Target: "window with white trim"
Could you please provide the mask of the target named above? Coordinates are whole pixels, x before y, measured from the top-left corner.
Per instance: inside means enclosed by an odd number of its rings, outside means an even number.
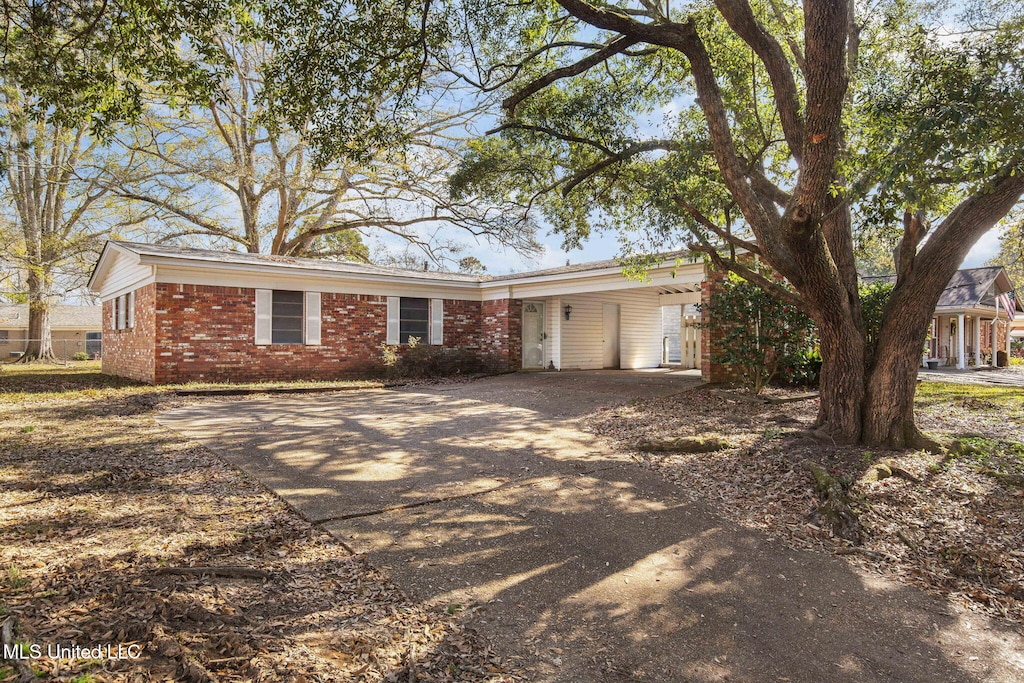
[[[117,330],[129,329],[134,327],[134,292],[130,292],[114,298],[114,329]]]
[[[387,328],[386,343],[390,345],[409,344],[411,338],[416,338],[420,344],[442,345],[443,341],[443,300],[414,297],[387,297]]]
[[[317,345],[321,344],[321,293],[308,291],[256,289],[255,294],[255,340],[256,345],[281,344],[294,344]]]

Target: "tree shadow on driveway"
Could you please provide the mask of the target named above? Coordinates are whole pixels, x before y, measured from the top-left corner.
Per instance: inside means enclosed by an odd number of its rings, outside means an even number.
[[[498,384],[403,392],[371,391],[354,394],[238,401],[183,407],[161,416],[158,420],[208,445],[274,489],[305,514],[390,571],[414,597],[458,609],[477,609],[473,622],[508,656],[524,656],[539,680],[748,681],[917,681],[1020,680],[1024,675],[1024,641],[1012,629],[972,614],[965,615],[920,591],[859,572],[834,557],[789,549],[721,519],[707,506],[686,501],[679,488],[636,466],[566,420],[529,407],[530,379],[517,386],[512,378],[513,397],[503,397]],[[594,394],[545,383],[560,394],[544,401],[571,414],[595,402]]]

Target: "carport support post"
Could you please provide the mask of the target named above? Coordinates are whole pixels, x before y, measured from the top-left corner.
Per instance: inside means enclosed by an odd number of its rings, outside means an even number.
[[[548,333],[548,339],[544,342],[549,350],[549,361],[557,371],[561,369],[561,336],[562,318],[563,314],[562,309],[563,306],[561,297],[556,297],[551,300],[551,314],[548,315],[550,322],[550,329]]]
[[[957,369],[965,369],[965,313],[958,313],[957,342]]]

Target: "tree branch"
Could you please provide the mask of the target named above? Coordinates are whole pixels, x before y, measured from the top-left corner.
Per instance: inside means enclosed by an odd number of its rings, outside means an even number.
[[[806,313],[806,305],[802,298],[794,292],[767,278],[753,270],[731,259],[724,259],[714,247],[706,244],[692,244],[688,247],[693,251],[708,254],[715,266],[722,271],[733,272],[745,279],[757,285],[780,300],[793,305],[799,308]]]
[[[754,243],[735,236],[730,232],[718,226],[694,206],[682,198],[677,196],[674,200],[678,206],[686,211],[703,227],[717,236],[734,246],[739,247],[759,256],[761,255],[761,250],[758,245]]]
[[[571,65],[555,69],[529,83],[502,102],[502,107],[509,116],[514,116],[516,107],[527,98],[558,80],[581,74],[619,53],[636,44],[638,40],[620,36],[601,49],[596,51],[587,57]]]
[[[792,154],[799,166],[802,157],[804,130],[804,124],[799,105],[797,85],[789,63],[780,45],[755,17],[751,7],[746,0],[715,0],[716,5],[723,17],[736,34],[753,49],[767,70],[784,134]]]
[[[642,153],[659,150],[676,150],[680,147],[672,140],[650,140],[633,144],[625,149],[597,162],[573,175],[573,177],[567,180],[561,191],[562,195],[565,196],[581,183],[608,167]]]

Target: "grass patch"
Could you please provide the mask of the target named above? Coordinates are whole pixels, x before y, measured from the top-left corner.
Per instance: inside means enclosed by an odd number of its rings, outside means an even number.
[[[976,410],[999,410],[1024,411],[1024,389],[1017,387],[1001,387],[953,383],[949,382],[921,382],[917,388],[915,404],[919,408],[938,408],[952,406],[958,406]]]

